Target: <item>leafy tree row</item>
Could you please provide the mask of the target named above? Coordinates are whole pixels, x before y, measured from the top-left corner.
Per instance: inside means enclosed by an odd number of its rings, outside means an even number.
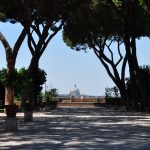
[[[14,88],[14,93],[13,93],[14,98],[21,101],[21,99],[23,91],[23,87],[27,85],[28,84],[30,84],[31,80],[26,80],[27,69],[23,68],[19,69],[20,70],[15,69],[15,71],[12,77],[8,77],[7,70],[8,69],[4,69],[0,70],[0,87],[1,91],[0,96],[1,106],[4,107],[5,88],[6,85],[11,83]],[[39,69],[38,72],[37,76],[38,80],[37,81],[37,85],[34,97],[34,103],[36,107],[37,105],[37,100],[38,94],[39,96],[42,90],[42,86],[46,81],[46,74],[44,70]],[[9,80],[13,79],[12,80],[12,81]]]

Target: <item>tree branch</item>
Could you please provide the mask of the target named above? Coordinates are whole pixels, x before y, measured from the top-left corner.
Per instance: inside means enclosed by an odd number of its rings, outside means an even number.
[[[126,54],[123,61],[121,72],[121,80],[124,81],[125,79],[125,71],[127,63],[127,54]]]
[[[15,65],[14,61],[15,63],[13,56],[12,48],[10,46],[3,34],[0,32],[0,40],[2,43],[4,47],[6,55],[7,67],[9,69],[13,69],[14,64]]]
[[[120,57],[116,64],[115,63],[116,67],[117,67],[121,61],[122,61],[123,57],[121,53],[120,46],[122,43],[123,42],[119,43],[119,41],[117,41],[117,47],[118,53]]]
[[[2,33],[0,31],[0,39],[5,49],[10,48],[11,48],[8,42]],[[12,54],[12,51],[11,52]]]
[[[99,53],[99,57],[103,57],[104,60],[110,64],[114,63],[113,62],[113,61],[108,58],[104,53],[104,49],[106,44],[107,39],[107,35],[105,38],[101,37],[100,38],[99,40],[100,44],[98,43],[96,38],[94,35],[94,44],[93,45],[96,45],[98,46],[99,50],[96,51]],[[94,47],[95,50],[95,46]]]
[[[13,50],[13,55],[15,61],[17,56],[17,55],[20,48],[27,34],[27,30],[25,26],[22,31],[15,44]]]
[[[37,45],[32,35],[33,33],[33,29],[30,35],[29,33],[29,35],[30,39],[34,47],[34,49],[35,49]]]
[[[111,79],[115,82],[113,83],[117,83],[117,81],[115,77],[110,70],[108,64],[107,66],[107,62],[106,64],[105,62],[101,56],[98,57],[101,63],[102,63],[106,70]],[[94,52],[95,52],[95,51],[94,50]]]
[[[58,32],[59,31],[60,31],[64,23],[63,21],[59,26],[55,32],[48,37],[47,41],[45,41],[45,43],[43,45],[42,49],[40,50],[41,56],[42,54],[46,48],[48,44],[51,40]]]
[[[121,12],[114,3],[113,0],[107,0],[107,4],[108,2],[111,6],[122,19],[122,13]]]
[[[114,58],[112,50],[110,48],[111,43],[112,45],[113,40],[111,40],[111,41],[108,46],[106,42],[106,46],[111,55],[111,60],[114,64]]]
[[[112,61],[104,54],[102,48],[104,47],[101,46],[99,50],[95,47],[95,44],[93,44],[92,47],[96,56],[97,56],[105,68],[107,72],[110,77],[114,82],[117,86],[119,80],[120,80],[119,74],[115,65],[113,61]],[[109,67],[108,64],[110,65],[113,71],[113,73],[111,72]]]
[[[39,25],[34,26],[36,25],[31,25],[31,27],[36,33],[39,37],[39,39],[42,35],[40,31],[39,27],[36,27]]]
[[[36,45],[33,38],[32,35],[33,34],[29,32],[28,35],[28,40],[27,38],[28,42],[29,49],[32,55],[33,56],[35,52],[35,50],[34,50],[36,47]],[[33,46],[32,45],[32,43],[34,43]],[[33,40],[33,41],[32,42],[32,40]],[[34,45],[34,44],[35,44],[35,45]],[[34,48],[33,47],[34,46]]]
[[[114,81],[115,84],[117,81],[114,76],[111,72],[109,68],[109,67],[106,62],[108,61],[105,62],[105,60],[99,52],[100,50],[97,49],[94,44],[90,46],[92,47],[95,54],[99,59],[101,63],[102,63],[106,70],[111,79]]]

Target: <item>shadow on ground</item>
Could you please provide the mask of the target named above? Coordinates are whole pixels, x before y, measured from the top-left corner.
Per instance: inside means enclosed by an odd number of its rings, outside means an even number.
[[[22,116],[18,116],[18,131],[14,132],[6,132],[4,129],[4,117],[0,116],[0,149],[21,150],[50,150],[65,149],[72,150],[76,149],[87,150],[93,149],[94,150],[109,150],[107,149],[116,150],[129,150],[133,149],[146,150],[150,150],[150,118],[148,115],[144,115],[133,113],[127,113],[117,112],[104,108],[71,108],[73,109],[58,108],[50,112],[46,112],[40,113],[35,114],[33,122],[24,122]]]

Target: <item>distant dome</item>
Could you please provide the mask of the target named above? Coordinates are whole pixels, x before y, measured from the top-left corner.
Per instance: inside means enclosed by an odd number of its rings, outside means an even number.
[[[70,97],[73,98],[80,98],[81,97],[80,92],[75,83],[73,90],[70,91]]]

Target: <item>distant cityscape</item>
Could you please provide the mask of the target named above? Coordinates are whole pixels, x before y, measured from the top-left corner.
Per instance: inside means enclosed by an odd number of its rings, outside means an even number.
[[[85,94],[81,94],[80,90],[79,89],[76,84],[73,86],[74,87],[70,89],[70,92],[69,90],[67,94],[61,93],[60,95],[58,91],[58,95],[57,98],[62,99],[69,99],[74,98],[81,99],[85,98],[98,99],[102,99],[106,96],[101,96],[103,95],[99,96]],[[59,90],[58,89],[50,87],[50,89],[48,88],[49,87],[45,85],[45,91],[49,90],[48,89],[50,90],[53,89]]]
[[[97,99],[100,98],[100,99],[105,97],[106,96],[101,96],[87,95],[82,95],[81,93],[81,97],[88,98],[93,98]],[[70,94],[58,94],[58,97],[63,99],[68,98],[70,98]]]
[[[70,90],[69,94],[58,94],[58,97],[63,99],[74,98],[81,98],[79,99],[88,98],[92,98],[96,99],[100,98],[98,99],[105,97],[103,96],[97,96],[84,94],[80,94],[80,90],[78,88],[76,84],[75,84],[73,88]]]

